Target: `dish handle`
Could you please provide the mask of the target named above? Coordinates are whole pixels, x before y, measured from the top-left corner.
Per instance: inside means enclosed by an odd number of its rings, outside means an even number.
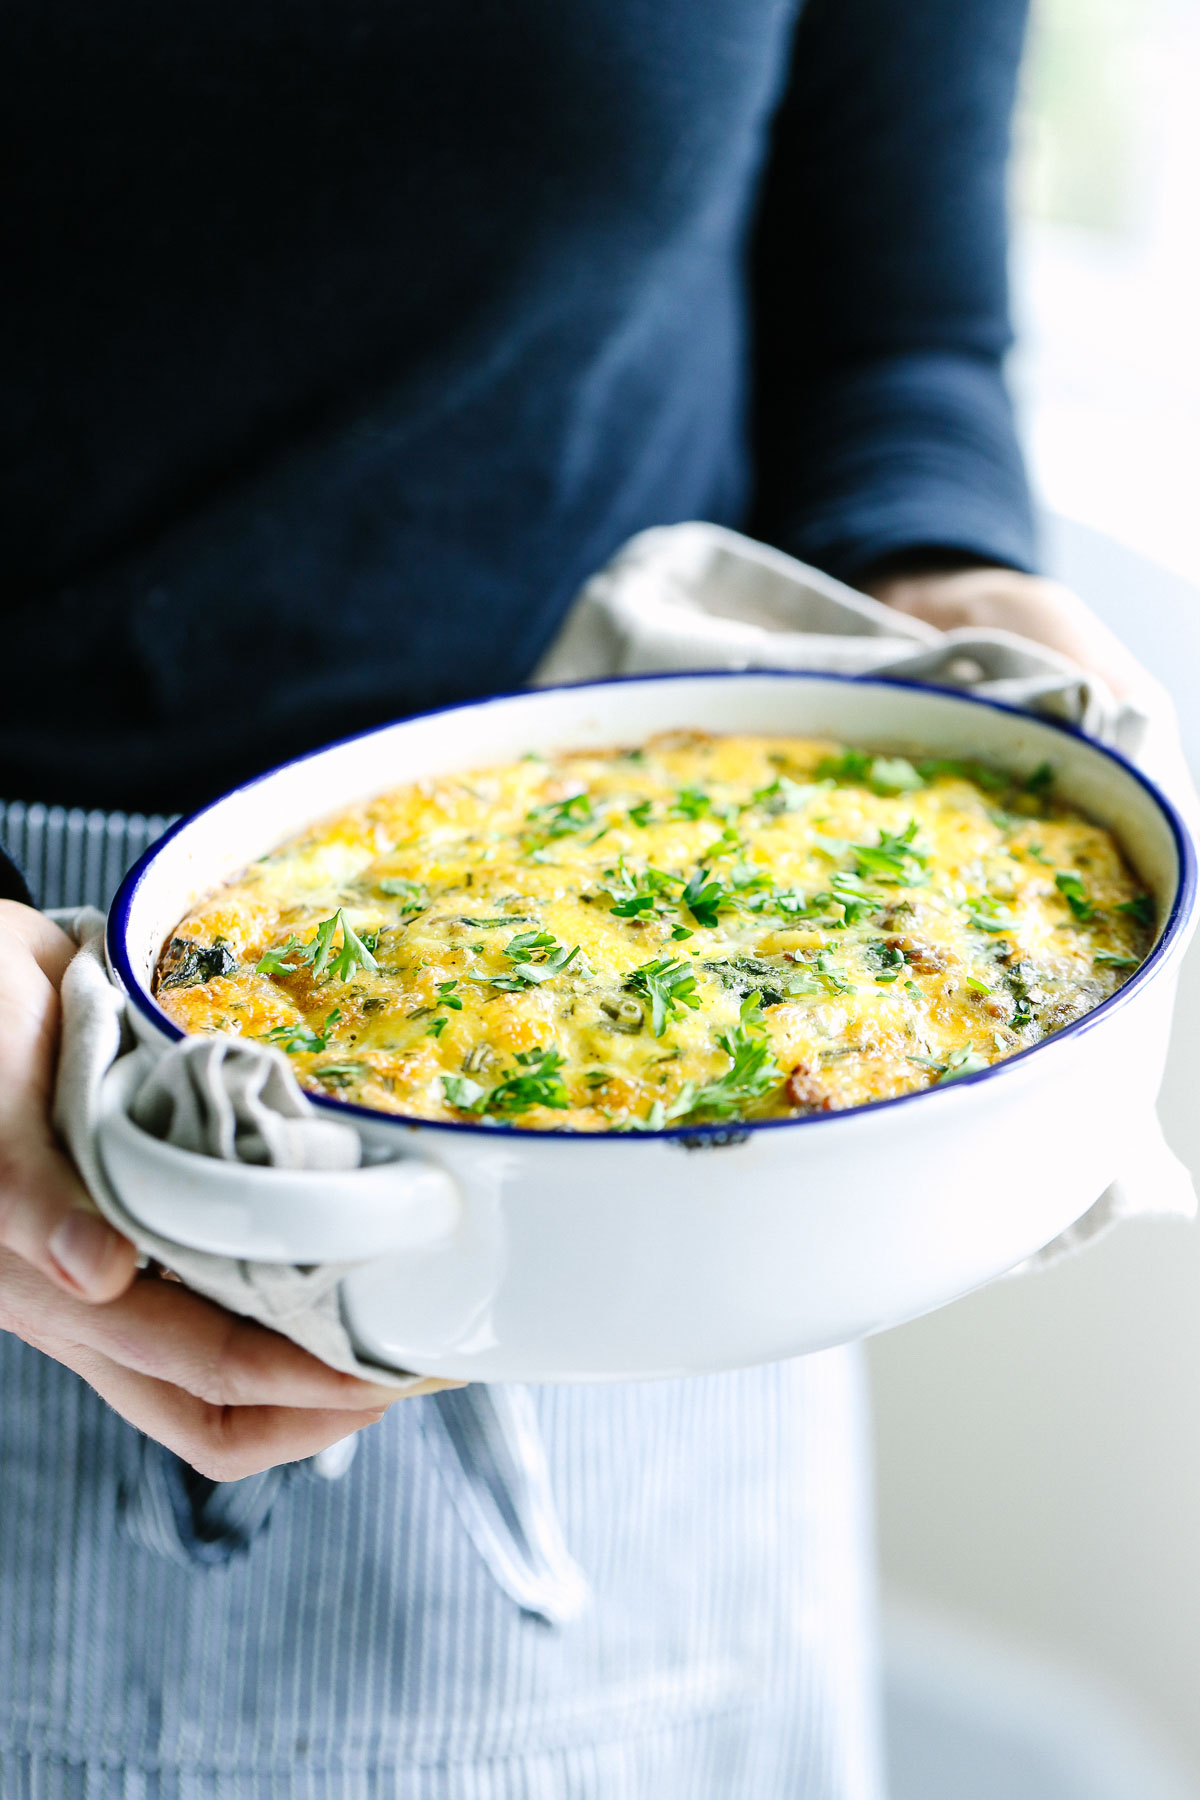
[[[95,1144],[104,1173],[118,1199],[137,1223],[179,1246],[240,1259],[297,1265],[354,1261],[429,1248],[454,1236],[461,1219],[463,1201],[447,1170],[415,1154],[336,1171],[291,1170],[217,1158],[182,1149],[152,1136],[130,1120],[126,1108],[142,1070],[135,1055],[121,1058],[104,1078]]]

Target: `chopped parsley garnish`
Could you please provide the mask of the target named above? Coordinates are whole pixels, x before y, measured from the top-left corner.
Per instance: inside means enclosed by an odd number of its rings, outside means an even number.
[[[340,1061],[315,1066],[310,1073],[327,1086],[341,1088],[356,1085],[362,1081],[369,1072],[367,1066],[360,1062],[350,1061]]]
[[[863,887],[861,877],[848,871],[839,871],[833,878],[829,893],[816,896],[816,902],[824,901],[839,904],[843,909],[843,923],[847,926],[857,923],[859,919],[881,910],[878,902],[871,897]]]
[[[1039,797],[1046,797],[1054,786],[1055,772],[1052,764],[1044,760],[1026,777],[1022,785],[1026,793]]]
[[[920,774],[927,782],[942,777],[951,777],[968,781],[989,792],[999,792],[1013,787],[1013,776],[975,761],[962,759],[930,759],[921,761],[917,766]]]
[[[1154,899],[1147,893],[1142,893],[1129,900],[1118,904],[1115,910],[1132,917],[1145,928],[1152,928],[1156,921],[1156,911]]]
[[[799,810],[816,790],[812,785],[803,786],[782,775],[770,784],[753,792],[749,801],[741,809],[748,810],[755,807],[761,808],[770,818]]]
[[[293,933],[284,945],[268,950],[256,965],[256,973],[272,975],[292,974],[302,967],[311,967],[314,977],[320,977],[328,969],[330,979],[346,981],[360,968],[372,971],[379,967],[373,953],[379,934],[367,934],[365,939],[356,934],[340,908],[334,915],[318,924],[314,937],[304,945]],[[343,945],[335,954],[333,945],[334,935],[340,926]]]
[[[681,902],[690,912],[698,924],[705,928],[716,928],[718,921],[718,911],[722,905],[727,905],[733,900],[729,888],[719,880],[713,878],[707,869],[700,867],[688,881],[681,896]]]
[[[828,990],[833,993],[853,993],[857,991],[854,984],[846,980],[844,976],[838,969],[831,952],[822,950],[816,957],[816,967]]]
[[[613,898],[612,913],[615,917],[630,918],[661,912],[672,891],[684,887],[683,879],[649,866],[639,873],[632,872],[621,857],[617,867],[605,870],[605,889]]]
[[[902,757],[875,757],[872,761],[868,784],[878,793],[885,795],[896,795],[921,789],[925,784],[924,779],[912,763]]]
[[[905,959],[903,951],[897,947],[890,946],[885,942],[880,940],[868,945],[866,950],[869,966],[873,963],[880,972],[873,977],[878,984],[894,983],[905,969]]]
[[[938,1077],[938,1084],[944,1084],[984,1070],[990,1066],[989,1059],[975,1050],[971,1043],[950,1054],[942,1071]]]
[[[463,1002],[456,992],[458,985],[457,979],[450,979],[437,984],[437,998],[434,1003],[435,1008],[443,1007],[456,1011],[462,1011]],[[440,1036],[448,1020],[444,1015],[433,1020],[424,1035],[436,1038]]]
[[[918,825],[915,819],[911,819],[902,833],[896,834],[881,830],[878,844],[874,846],[862,845],[851,846],[855,861],[855,872],[861,880],[872,880],[887,885],[916,886],[928,880],[925,869],[928,859],[924,853],[913,847]]]
[[[662,1036],[668,1020],[683,1007],[694,1010],[700,1006],[700,997],[696,990],[696,978],[692,966],[682,960],[658,958],[632,971],[625,979],[624,987],[652,1003],[652,1031],[657,1038]]]
[[[830,780],[851,783],[866,783],[869,779],[874,759],[869,753],[856,750],[847,750],[838,756],[823,758],[815,771],[818,780]]]
[[[1043,1002],[1046,997],[1038,982],[1037,972],[1033,965],[1019,961],[1007,974],[1005,982],[1016,1006],[1011,1023],[1014,1030],[1021,1031],[1035,1023],[1034,1006]]]
[[[553,1047],[516,1053],[517,1067],[488,1090],[467,1076],[445,1076],[441,1077],[447,1103],[458,1110],[476,1115],[511,1116],[539,1105],[559,1110],[567,1109],[569,1101],[562,1074],[566,1059]]]
[[[470,979],[508,991],[518,992],[528,987],[538,985],[562,973],[580,954],[579,944],[569,949],[559,943],[552,934],[536,930],[517,934],[510,940],[503,953],[515,966],[515,974],[490,977],[471,976]]]
[[[983,895],[970,899],[964,903],[969,921],[977,929],[986,933],[998,935],[1013,928],[1015,922],[1010,909],[1001,901],[989,895]]]
[[[1128,955],[1106,950],[1100,950],[1094,953],[1094,962],[1099,965],[1117,968],[1134,968],[1139,966],[1141,959],[1136,956]]]
[[[670,810],[670,816],[694,821],[711,815],[712,809],[711,795],[699,787],[686,787],[677,791]]]
[[[982,995],[990,995],[993,991],[992,987],[985,983],[973,977],[967,977],[966,982],[966,986],[971,990]]]
[[[720,1076],[706,1084],[685,1083],[676,1099],[666,1113],[668,1119],[707,1117],[725,1119],[741,1113],[747,1105],[766,1096],[783,1081],[783,1072],[776,1061],[761,1017],[759,993],[752,993],[743,1004],[739,1023],[732,1032],[719,1034],[716,1042],[730,1058],[730,1067]]]
[[[1081,922],[1091,919],[1095,912],[1095,907],[1080,876],[1074,872],[1060,871],[1055,874],[1055,886],[1066,901],[1074,918]]]
[[[847,750],[838,756],[825,758],[816,767],[817,780],[830,780],[851,785],[865,785],[880,795],[891,796],[918,790],[925,785],[924,770],[916,767],[905,757],[876,756],[859,750]]]
[[[639,828],[644,829],[648,827],[650,823],[652,808],[652,803],[649,799],[645,799],[628,808],[628,816],[631,822]]]
[[[595,821],[590,796],[585,790],[558,801],[549,802],[535,807],[527,813],[527,820],[536,827],[534,832],[526,836],[523,846],[527,852],[577,832]]]
[[[324,1052],[333,1027],[343,1016],[340,1009],[335,1009],[327,1015],[319,1031],[314,1031],[302,1024],[286,1024],[275,1027],[263,1034],[263,1041],[277,1045],[290,1054]]]
[[[407,916],[425,910],[429,903],[426,891],[420,884],[403,878],[386,877],[378,880],[373,884],[375,889],[383,895],[401,900],[401,916]]]

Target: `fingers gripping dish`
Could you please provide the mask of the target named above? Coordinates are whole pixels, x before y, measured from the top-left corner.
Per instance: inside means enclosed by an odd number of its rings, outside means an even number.
[[[1021,781],[988,765],[942,760],[915,763],[813,739],[669,732],[633,749],[528,757],[507,765],[414,782],[352,808],[266,856],[204,901],[178,925],[157,966],[158,1002],[183,1030],[233,1032],[282,1046],[308,1089],[400,1115],[598,1132],[791,1117],[855,1106],[968,1075],[1035,1042],[1107,999],[1149,953],[1155,911],[1108,832],[1057,800],[1050,766]]]

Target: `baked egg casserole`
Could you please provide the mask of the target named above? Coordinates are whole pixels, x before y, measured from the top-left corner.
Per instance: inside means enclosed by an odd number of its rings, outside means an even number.
[[[911,761],[814,739],[670,733],[637,748],[529,756],[507,765],[412,782],[350,808],[269,854],[196,906],[167,942],[154,977],[158,1003],[185,1033],[228,1032],[279,1047],[308,1091],[423,1119],[596,1132],[699,1126],[830,1112],[958,1079],[1028,1047],[1110,997],[1146,957],[1154,935],[1155,910],[1109,833],[1057,799],[1049,764],[1024,779],[969,760]]]

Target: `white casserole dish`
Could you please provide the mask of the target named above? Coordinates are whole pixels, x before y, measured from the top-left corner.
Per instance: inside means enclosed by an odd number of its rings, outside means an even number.
[[[1160,1083],[1181,956],[1194,924],[1195,860],[1190,837],[1170,802],[1124,759],[1067,728],[961,694],[874,678],[765,672],[632,678],[526,693],[419,716],[330,746],[251,781],[178,825],[131,871],[109,915],[108,954],[143,1044],[159,1051],[181,1035],[150,996],[151,975],[165,940],[197,899],[276,844],[356,799],[418,777],[513,759],[529,750],[633,744],[667,728],[815,735],[906,756],[970,755],[1025,774],[1050,760],[1062,795],[1113,831],[1159,907],[1159,939],[1148,961],[1100,1008],[1041,1043],[971,1078],[847,1112],[755,1125],[596,1135],[402,1119],[321,1097],[313,1105],[355,1122],[370,1152],[399,1159],[370,1173],[357,1200],[354,1176],[292,1178],[217,1163],[219,1191],[127,1174],[121,1196],[137,1218],[183,1245],[254,1260],[299,1263],[364,1258],[341,1282],[342,1312],[359,1354],[379,1363],[466,1380],[599,1380],[671,1375],[747,1366],[847,1341],[916,1316],[1000,1274],[1051,1240],[1085,1212],[1129,1162]]]

